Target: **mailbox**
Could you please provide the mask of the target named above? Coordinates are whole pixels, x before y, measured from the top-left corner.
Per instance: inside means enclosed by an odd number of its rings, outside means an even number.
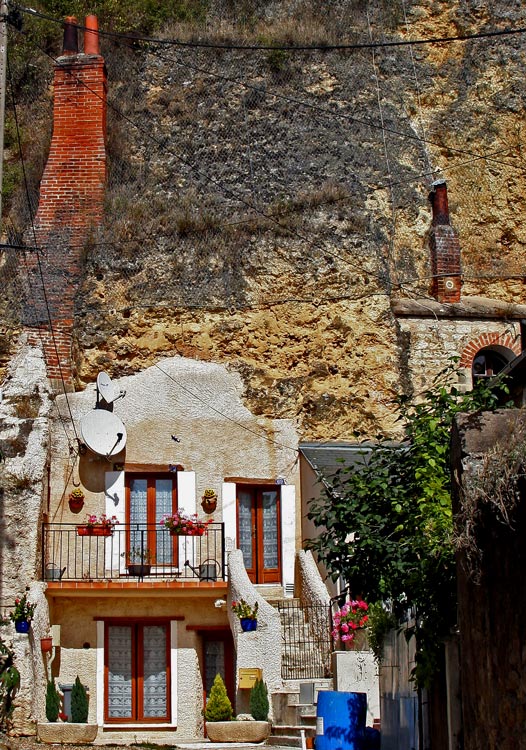
[[[255,684],[257,680],[261,680],[262,676],[262,669],[258,668],[239,668],[239,682],[238,684],[239,688],[251,689]]]

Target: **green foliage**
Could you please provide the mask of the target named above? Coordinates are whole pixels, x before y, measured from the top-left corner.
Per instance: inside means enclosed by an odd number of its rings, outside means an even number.
[[[47,683],[46,696],[46,717],[49,722],[56,722],[58,718],[60,707],[60,698],[53,680],[49,680]]]
[[[446,384],[451,381],[452,367],[448,369],[418,401],[404,397],[398,400],[399,417],[404,437],[403,442],[397,446],[384,442],[365,448],[360,467],[339,469],[327,484],[323,484],[320,498],[312,503],[308,516],[323,532],[308,544],[324,563],[333,579],[344,576],[355,596],[361,595],[371,602],[389,601],[397,619],[411,608],[416,614],[416,625],[408,632],[417,638],[416,666],[413,675],[418,686],[428,686],[437,669],[442,639],[456,623],[456,585],[451,502],[450,431],[456,413],[496,408],[500,391],[507,391],[502,383],[481,382],[472,392],[462,393],[454,386]],[[375,645],[376,654],[381,654],[380,622]]]
[[[257,721],[268,721],[269,707],[268,691],[265,681],[257,679],[251,691],[249,704],[252,717]]]
[[[220,675],[216,674],[205,709],[205,719],[210,722],[219,721],[227,721],[232,719],[233,711],[231,703],[228,697],[224,683]]]
[[[367,635],[367,640],[376,661],[380,662],[382,658],[385,638],[389,631],[397,627],[397,622],[392,613],[386,608],[382,602],[377,602],[369,606],[368,610]]]
[[[72,722],[77,723],[86,723],[88,716],[88,699],[85,687],[82,684],[78,675],[77,675],[71,694],[71,712]]]
[[[4,726],[7,718],[10,714],[12,709],[12,701],[14,694],[20,683],[20,676],[18,671],[14,665],[14,653],[0,636],[0,726]],[[0,625],[3,626],[7,624],[8,620],[0,620]]]

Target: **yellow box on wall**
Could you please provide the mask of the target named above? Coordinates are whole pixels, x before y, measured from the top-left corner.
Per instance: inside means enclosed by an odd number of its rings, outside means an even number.
[[[239,681],[238,679],[239,688],[252,688],[255,684],[257,680],[262,678],[262,669],[258,668],[239,668]]]

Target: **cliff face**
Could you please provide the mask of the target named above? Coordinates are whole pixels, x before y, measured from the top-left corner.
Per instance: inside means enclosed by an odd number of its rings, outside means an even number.
[[[524,301],[522,266],[525,237],[522,156],[525,60],[520,51],[521,35],[377,49],[315,50],[231,50],[232,43],[250,44],[388,41],[458,36],[525,25],[522,5],[436,2],[367,3],[347,1],[323,3],[215,3],[208,10],[208,26],[187,46],[103,43],[109,82],[108,143],[111,163],[104,226],[84,248],[86,275],[76,301],[76,354],[79,385],[91,381],[102,367],[115,376],[136,372],[166,354],[225,362],[243,374],[247,404],[256,414],[298,418],[302,433],[310,439],[352,438],[355,432],[372,435],[392,427],[392,397],[408,385],[405,364],[408,344],[390,310],[391,297],[426,297],[430,288],[429,235],[431,212],[427,197],[433,179],[447,179],[452,221],[460,236],[463,255],[463,293]],[[244,34],[228,26],[229,16],[239,18],[244,10]],[[167,36],[183,38],[179,28],[167,30]],[[194,46],[195,41],[227,47]]]

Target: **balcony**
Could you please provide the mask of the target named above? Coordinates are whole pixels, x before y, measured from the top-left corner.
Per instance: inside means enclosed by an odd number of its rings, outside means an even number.
[[[203,536],[174,536],[164,527],[139,524],[121,524],[115,527],[108,537],[87,532],[77,525],[47,523],[42,526],[42,579],[50,583],[63,585],[69,582],[84,582],[88,584],[96,582],[145,583],[159,581],[197,585],[226,581],[224,523],[211,523]]]

